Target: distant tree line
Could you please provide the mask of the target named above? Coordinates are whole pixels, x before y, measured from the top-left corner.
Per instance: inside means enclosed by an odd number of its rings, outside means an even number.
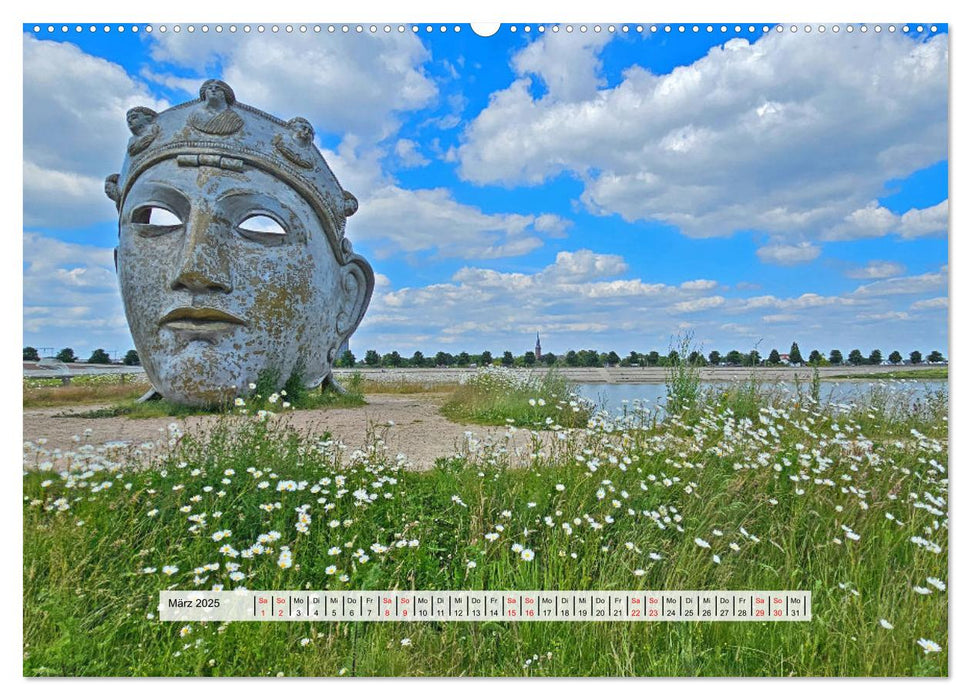
[[[94,350],[85,362],[91,364],[114,364],[106,350],[99,348]],[[82,361],[70,346],[60,350],[54,357],[57,361],[67,363],[77,363]],[[131,349],[124,356],[122,364],[128,366],[140,366],[140,360],[136,350]],[[40,361],[41,358],[37,349],[27,345],[23,350],[23,361]]]
[[[566,367],[663,367],[678,364],[683,360],[675,349],[663,354],[655,350],[644,353],[633,350],[626,356],[620,357],[615,351],[601,352],[592,349],[570,350],[563,354],[545,353],[538,359],[532,350],[517,356],[507,349],[497,356],[487,350],[477,354],[462,352],[456,354],[440,351],[433,355],[426,356],[418,350],[408,358],[394,351],[382,355],[375,350],[367,350],[361,362],[350,350],[344,351],[335,364],[338,368],[363,367],[397,368],[402,367],[449,367],[494,366],[517,367],[549,366]],[[837,365],[884,365],[883,352],[875,348],[865,357],[860,349],[852,349],[845,357],[839,349],[831,349],[827,356],[815,348],[804,360],[798,345],[794,341],[787,356],[773,348],[764,359],[756,349],[745,352],[733,349],[724,354],[714,349],[706,355],[695,349],[683,359],[687,364],[697,366],[760,366],[807,365],[814,366]],[[912,350],[907,357],[907,364],[916,365],[926,362],[933,364],[945,362],[944,354],[934,349],[925,358],[920,350]],[[93,351],[85,362],[93,364],[112,364],[107,352],[100,348]],[[83,361],[68,347],[60,350],[55,356],[58,361],[74,363]],[[137,351],[132,349],[125,354],[121,364],[128,366],[139,366],[140,361]],[[37,361],[41,359],[36,348],[27,345],[23,350],[23,361]],[[887,354],[887,362],[893,365],[905,364],[904,356],[896,349]]]
[[[614,351],[602,352],[592,349],[570,350],[563,354],[545,353],[538,359],[532,350],[516,356],[509,349],[496,355],[487,350],[477,354],[465,352],[455,354],[443,351],[427,356],[418,350],[408,358],[395,351],[383,354],[372,348],[366,351],[362,361],[351,350],[344,351],[335,364],[338,368],[365,367],[379,368],[422,367],[475,367],[490,366],[519,367],[550,366],[563,367],[662,367],[685,363],[696,366],[774,366],[877,365],[884,364],[882,350],[874,349],[865,357],[859,348],[851,350],[845,358],[840,349],[832,349],[826,357],[819,349],[813,349],[805,359],[795,341],[786,356],[773,348],[764,359],[757,349],[744,352],[734,349],[723,354],[715,349],[706,355],[696,349],[682,358],[675,349],[664,353],[654,350],[644,353],[633,350],[623,358]],[[887,355],[887,362],[896,365],[904,363],[904,356],[894,349]],[[920,350],[909,352],[908,363],[916,365],[926,361]],[[926,363],[940,363],[946,361],[941,352],[934,350],[927,355]]]

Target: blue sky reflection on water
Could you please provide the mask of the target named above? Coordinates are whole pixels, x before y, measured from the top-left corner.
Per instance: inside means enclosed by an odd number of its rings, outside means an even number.
[[[948,382],[944,380],[888,380],[882,381],[855,380],[851,381],[825,381],[821,383],[820,398],[823,403],[847,403],[866,396],[871,390],[878,389],[905,394],[912,400],[922,399],[930,394],[948,390]],[[631,407],[637,402],[647,408],[662,407],[665,402],[667,389],[664,383],[645,384],[578,384],[580,395],[613,413]],[[794,399],[797,395],[795,384],[791,382],[765,382],[762,387],[768,391],[779,391],[790,393]],[[702,384],[703,390],[726,388],[730,386],[730,382],[707,382]],[[804,393],[809,394],[809,382],[803,382],[800,387]]]

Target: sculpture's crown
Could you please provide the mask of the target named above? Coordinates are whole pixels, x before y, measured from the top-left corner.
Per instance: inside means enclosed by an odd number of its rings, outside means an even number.
[[[274,175],[300,193],[316,210],[339,261],[347,262],[353,255],[350,243],[344,236],[346,218],[356,212],[358,203],[353,195],[342,188],[322,155],[313,143],[313,129],[307,120],[299,117],[285,121],[238,101],[231,87],[221,80],[206,80],[199,89],[199,98],[156,113],[150,109],[138,106],[128,111],[128,123],[132,133],[121,172],[108,178],[106,192],[120,208],[131,186],[146,169],[163,160],[174,159],[180,167],[188,168],[206,166],[238,171],[254,167]]]

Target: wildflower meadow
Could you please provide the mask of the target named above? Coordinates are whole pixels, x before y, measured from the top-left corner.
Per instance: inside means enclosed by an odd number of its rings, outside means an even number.
[[[948,673],[948,431],[946,395],[916,404],[873,395],[848,404],[818,403],[809,392],[783,396],[742,386],[697,394],[666,416],[635,404],[623,413],[589,412],[574,426],[566,420],[583,412],[568,396],[535,396],[504,433],[529,432],[527,466],[515,467],[505,440],[479,440],[471,428],[461,454],[442,457],[433,469],[420,471],[386,448],[386,427],[375,426],[366,446],[344,446],[328,435],[296,431],[283,411],[226,415],[208,432],[182,434],[174,423],[157,442],[136,446],[79,444],[70,454],[55,454],[42,443],[24,444],[24,674],[31,676],[465,676],[940,676]],[[160,623],[156,609],[160,589],[268,590],[500,589],[551,590],[795,589],[812,591],[813,620],[805,623],[740,622],[184,623]]]

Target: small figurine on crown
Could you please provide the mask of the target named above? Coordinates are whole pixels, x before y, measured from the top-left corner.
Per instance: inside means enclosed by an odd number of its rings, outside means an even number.
[[[158,135],[160,130],[156,122],[157,112],[148,107],[138,106],[127,111],[126,118],[127,124],[133,135],[128,143],[127,149],[130,156],[134,156],[143,151],[153,142]]]
[[[273,137],[273,143],[276,149],[288,160],[302,168],[311,169],[314,164],[310,151],[313,146],[314,129],[309,121],[301,117],[296,117],[287,122],[287,127],[289,134],[289,138],[285,138],[281,133]]]
[[[235,95],[231,87],[223,81],[215,79],[211,79],[204,82],[199,91],[202,106],[189,117],[189,124],[197,130],[207,134],[224,136],[236,133],[243,125],[243,119],[231,108],[236,100]]]

